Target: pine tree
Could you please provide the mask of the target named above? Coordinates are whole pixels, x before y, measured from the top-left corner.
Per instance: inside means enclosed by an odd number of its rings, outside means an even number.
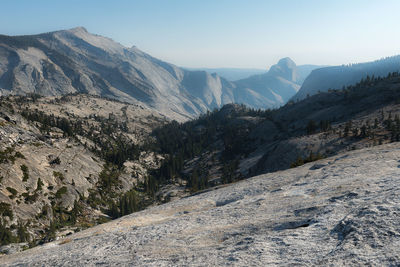
[[[38,191],[42,190],[42,186],[44,185],[40,177],[39,177],[37,182],[37,186],[36,190]]]
[[[24,242],[29,241],[30,237],[28,231],[27,233],[26,226],[21,222],[19,222],[17,228],[17,234],[19,242]]]
[[[17,242],[15,235],[14,237],[13,235],[9,228],[6,227],[2,219],[0,217],[0,245],[6,245],[12,243]]]
[[[316,121],[310,120],[307,125],[306,130],[307,134],[309,135],[315,133],[317,129],[317,126],[315,122]]]

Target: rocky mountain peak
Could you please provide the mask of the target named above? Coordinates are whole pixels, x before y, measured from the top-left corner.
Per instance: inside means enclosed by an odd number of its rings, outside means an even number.
[[[297,67],[294,61],[292,60],[288,57],[279,60],[279,62],[271,67],[269,73],[275,76],[278,76],[286,79],[287,80],[295,82],[297,79]]]
[[[279,66],[287,68],[295,68],[296,66],[295,62],[290,58],[289,57],[285,57],[285,58],[280,59],[277,64]]]

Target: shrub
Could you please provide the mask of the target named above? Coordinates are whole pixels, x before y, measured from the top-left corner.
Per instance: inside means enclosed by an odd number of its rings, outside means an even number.
[[[290,167],[293,168],[303,165],[307,163],[322,159],[324,158],[324,156],[318,153],[317,154],[313,154],[311,150],[310,153],[308,157],[303,159],[303,158],[299,156],[296,161],[291,163]]]
[[[41,179],[42,178],[38,178],[36,191],[38,191],[42,190],[42,186],[44,185]]]
[[[27,159],[25,157],[25,156],[20,152],[19,151],[15,152],[15,156],[14,154],[15,158]]]
[[[50,161],[49,164],[52,165],[58,165],[62,162],[61,161],[59,157],[56,157],[56,158]]]
[[[29,241],[30,237],[29,233],[27,231],[26,225],[22,224],[23,223],[18,223],[17,232],[17,234],[19,242],[24,242]]]
[[[59,199],[66,193],[67,193],[67,188],[68,187],[64,186],[62,187],[58,190],[57,191],[55,195],[56,198]]]
[[[17,194],[17,190],[11,187],[6,187],[6,188],[12,195],[10,197],[12,200]]]
[[[0,220],[0,246],[5,245],[12,243],[18,242],[17,238],[13,235],[9,228],[5,228],[7,227],[3,224],[2,220]]]
[[[53,171],[53,174],[55,178],[59,178],[62,182],[65,178],[64,176],[61,172],[55,171]]]
[[[4,150],[0,151],[0,163],[8,163],[10,160],[13,164],[15,161],[15,156],[11,154],[14,152],[14,148],[12,147],[8,147]]]
[[[22,179],[25,183],[29,178],[29,170],[27,166],[23,164],[23,165],[20,166],[21,169],[23,173],[23,179]]]
[[[0,205],[0,217],[4,218],[5,217],[9,217],[10,220],[14,219],[13,218],[13,213],[11,207],[11,205],[7,203],[3,202],[1,202]]]
[[[22,194],[23,198],[24,196],[25,202],[25,203],[30,204],[34,203],[37,200],[38,196],[38,195],[35,191],[35,193],[31,195],[27,192],[23,193]]]

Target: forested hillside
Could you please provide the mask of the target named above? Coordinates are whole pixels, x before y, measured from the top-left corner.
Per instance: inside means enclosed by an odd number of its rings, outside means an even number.
[[[393,56],[370,62],[337,66],[326,67],[313,70],[303,83],[300,89],[292,98],[292,100],[300,100],[312,95],[316,94],[319,92],[325,92],[331,89],[340,89],[354,84],[358,82],[362,79],[367,79],[367,75],[371,79],[374,77],[384,77],[393,72],[400,72],[400,56]]]

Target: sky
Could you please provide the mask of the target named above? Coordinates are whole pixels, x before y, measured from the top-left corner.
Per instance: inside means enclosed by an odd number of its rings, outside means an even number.
[[[283,57],[290,57],[298,64],[337,65],[370,61],[389,56],[400,54],[400,0],[394,0],[111,0],[0,0],[0,34],[13,35],[34,34],[82,26],[90,32],[108,37],[128,47],[135,46],[151,55],[179,66],[216,68],[221,67],[266,69]]]

